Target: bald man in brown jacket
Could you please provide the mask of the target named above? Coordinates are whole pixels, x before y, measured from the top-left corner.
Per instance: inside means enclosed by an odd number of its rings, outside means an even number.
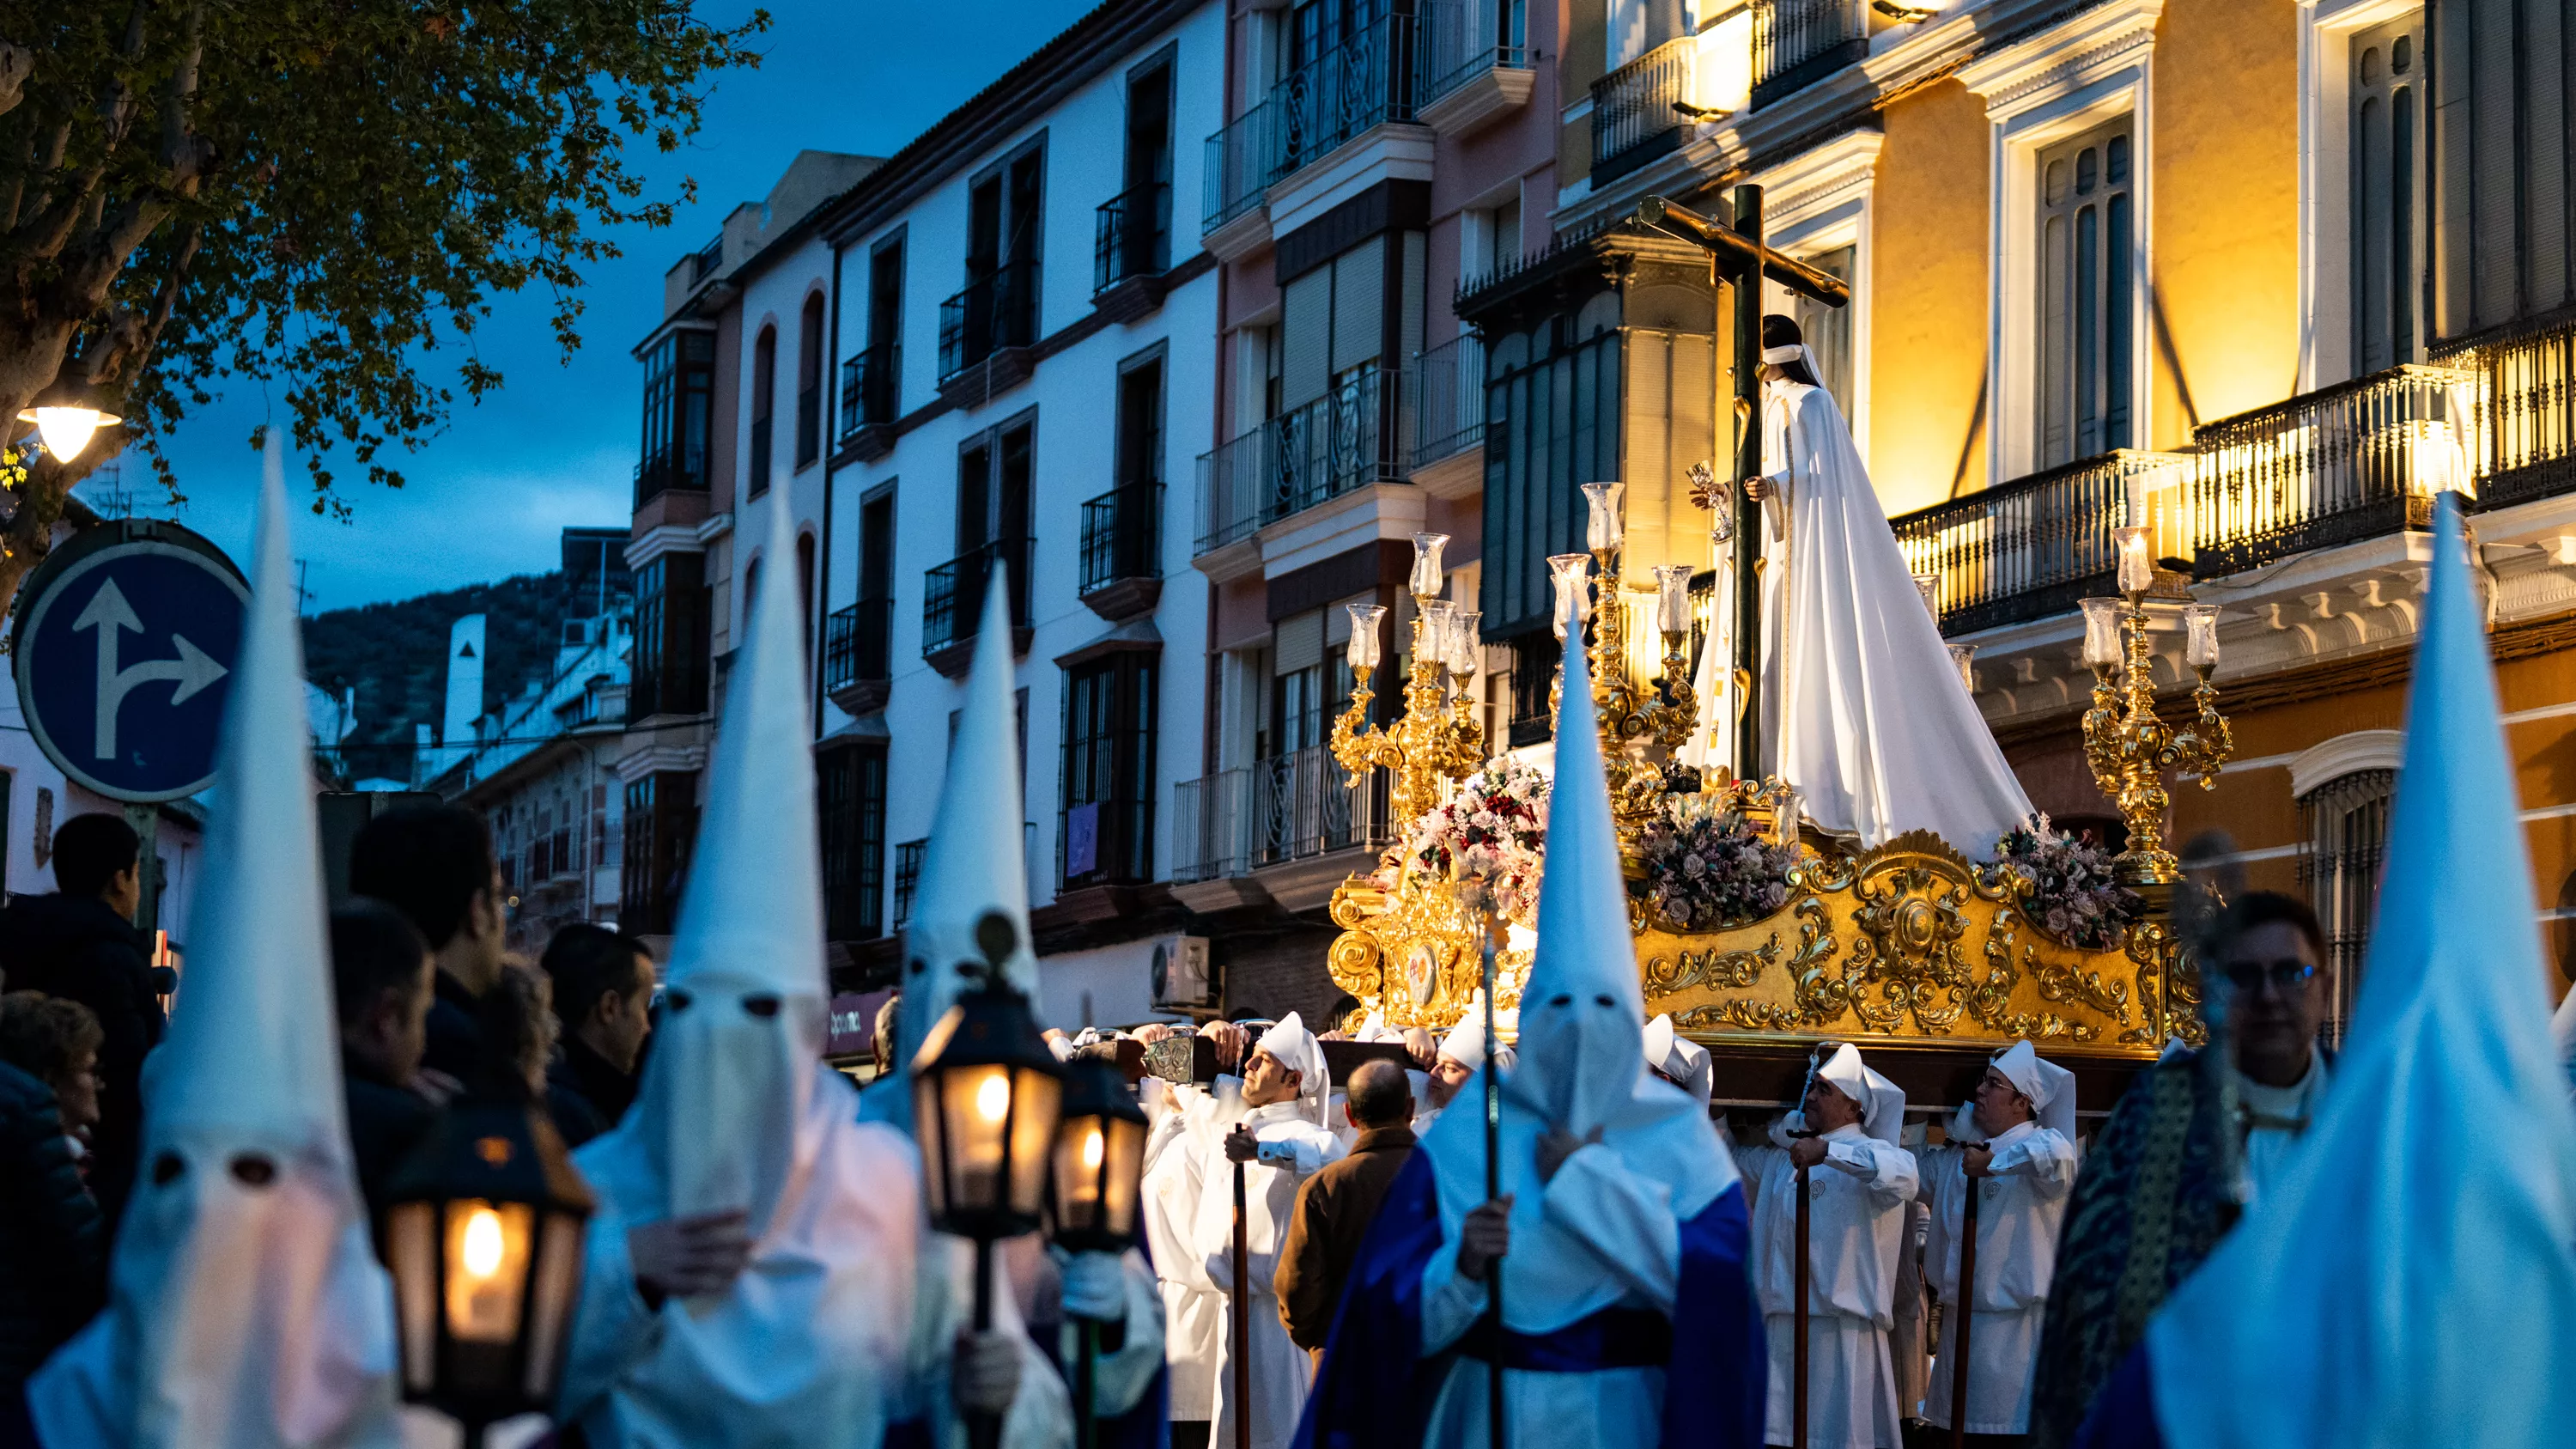
[[[1415,1147],[1412,1094],[1407,1074],[1391,1060],[1375,1060],[1363,1064],[1347,1079],[1345,1112],[1359,1136],[1347,1156],[1322,1168],[1301,1186],[1288,1236],[1273,1279],[1283,1321],[1292,1341],[1320,1359],[1349,1274],[1370,1225],[1398,1173]]]

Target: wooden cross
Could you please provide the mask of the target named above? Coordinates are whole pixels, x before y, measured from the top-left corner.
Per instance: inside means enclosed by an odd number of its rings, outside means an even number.
[[[1732,224],[1702,215],[1657,195],[1646,196],[1635,215],[1641,224],[1681,235],[1710,252],[1713,286],[1721,283],[1738,289],[1734,316],[1733,411],[1738,421],[1734,478],[1737,484],[1762,472],[1762,438],[1758,421],[1762,307],[1760,281],[1763,276],[1833,307],[1846,306],[1851,295],[1847,282],[1766,246],[1763,236],[1761,186],[1747,184],[1735,187]],[[1760,505],[1744,496],[1739,485],[1734,491],[1737,513],[1733,536],[1736,627],[1733,642],[1733,674],[1742,687],[1734,766],[1739,780],[1761,780],[1759,610]]]

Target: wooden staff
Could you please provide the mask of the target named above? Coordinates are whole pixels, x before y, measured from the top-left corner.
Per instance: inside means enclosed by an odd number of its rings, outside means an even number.
[[[1233,1291],[1232,1336],[1235,1413],[1234,1433],[1235,1449],[1250,1449],[1249,1408],[1250,1373],[1249,1364],[1249,1302],[1246,1191],[1246,1163],[1233,1163]]]
[[[1499,1080],[1494,1065],[1498,1046],[1494,1023],[1494,1000],[1496,992],[1496,959],[1491,916],[1485,923],[1481,969],[1484,1005],[1484,1060],[1481,1070],[1483,1093],[1487,1202],[1500,1198],[1499,1141]],[[1507,1438],[1505,1425],[1503,1291],[1501,1259],[1497,1258],[1488,1268],[1488,1316],[1494,1359],[1489,1371],[1488,1411],[1491,1449],[1506,1449]]]
[[[1965,1175],[1964,1157],[1961,1166],[1966,1188],[1958,1281],[1951,1310],[1956,1322],[1953,1337],[1952,1390],[1950,1443],[1953,1449],[1964,1449],[1965,1424],[1969,1378],[1969,1352],[1978,1228],[1979,1179]]]
[[[1810,1169],[1800,1165],[1795,1172],[1797,1255],[1794,1264],[1793,1449],[1808,1449],[1809,1321],[1811,1214]]]

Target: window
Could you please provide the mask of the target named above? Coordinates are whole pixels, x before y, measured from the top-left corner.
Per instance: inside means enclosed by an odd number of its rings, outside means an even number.
[[[648,774],[626,785],[624,856],[621,865],[621,926],[639,934],[666,934],[673,928],[698,818],[694,773],[673,771]]]
[[[812,654],[814,614],[814,588],[816,573],[816,551],[815,534],[801,531],[795,541],[802,637],[809,662]]]
[[[820,457],[821,437],[824,332],[822,299],[819,294],[807,297],[800,320],[799,339],[795,466],[800,469],[813,465]]]
[[[1156,737],[1157,659],[1153,653],[1123,652],[1066,671],[1061,882],[1065,887],[1150,881]]]
[[[1086,595],[1116,580],[1160,577],[1160,494],[1163,482],[1164,424],[1163,351],[1158,347],[1121,365],[1117,380],[1115,450],[1111,491],[1084,504],[1080,586]]]
[[[647,354],[641,457],[636,474],[637,506],[671,488],[702,490],[709,486],[708,460],[715,346],[712,333],[691,331],[668,335]]]
[[[884,934],[886,758],[882,744],[825,751],[819,760],[818,789],[827,940],[866,940]]]
[[[1337,604],[1327,609],[1308,611],[1277,621],[1273,627],[1273,673],[1267,735],[1268,757],[1284,757],[1326,744],[1333,722],[1347,706],[1355,684],[1344,650],[1328,648],[1328,620],[1337,613],[1347,629],[1347,608]],[[1410,620],[1390,631],[1395,638],[1404,638]]]
[[[755,343],[751,394],[752,415],[749,445],[749,476],[746,482],[746,496],[759,497],[770,486],[773,457],[773,424],[776,360],[776,330],[772,327],[763,327]]]
[[[975,179],[969,190],[965,288],[943,306],[941,372],[944,379],[986,360],[997,350],[1032,345],[1036,340],[1037,306],[1040,284],[1044,149],[1034,144]]]
[[[2349,42],[2348,98],[2350,103],[2352,328],[2356,376],[2421,358],[2423,337],[2421,305],[2425,228],[2425,148],[2422,142],[2422,11],[2355,34]]]
[[[2299,873],[2326,937],[2330,982],[2327,1033],[2330,1044],[2340,1045],[2351,1016],[2374,909],[2396,780],[2394,769],[2353,770],[2299,796],[2304,836]]]
[[[1015,628],[1029,627],[1029,577],[1035,418],[1032,411],[969,439],[960,450],[955,529],[956,553],[952,561],[928,572],[924,602],[924,653],[932,654],[973,639],[992,568],[1006,568]]]
[[[1484,563],[1478,600],[1485,638],[1499,644],[1524,633],[1549,631],[1551,595],[1544,558],[1582,548],[1585,514],[1579,483],[1621,476],[1621,304],[1617,293],[1596,293],[1578,312],[1544,318],[1526,330],[1504,334],[1489,346],[1486,395],[1486,474],[1483,510]]]
[[[1172,49],[1128,73],[1121,194],[1101,207],[1098,222],[1095,291],[1130,278],[1159,274],[1169,266],[1172,151]]]
[[[849,434],[864,426],[892,424],[899,415],[904,236],[900,232],[878,242],[869,254],[866,323],[861,351],[843,364],[842,431]]]
[[[2130,446],[2133,398],[2133,175],[2130,118],[2126,117],[2038,152],[2039,311],[2037,464],[2041,470]]]
[[[885,679],[890,678],[892,602],[895,532],[895,501],[891,483],[879,493],[863,501],[861,508],[856,636],[855,679]]]
[[[641,720],[658,714],[702,714],[707,707],[711,598],[704,581],[704,554],[669,552],[637,570],[634,660],[630,687],[629,718]]]
[[[1853,416],[1853,306],[1832,307],[1802,293],[1793,293],[1791,304],[1795,318],[1816,365],[1818,380],[1832,396],[1848,422]],[[1847,246],[1804,259],[1820,270],[1847,282],[1852,278],[1855,248]]]

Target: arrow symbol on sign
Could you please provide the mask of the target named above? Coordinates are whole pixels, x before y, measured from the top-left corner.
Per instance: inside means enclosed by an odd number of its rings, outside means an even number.
[[[144,626],[112,578],[105,582],[74,622],[73,630],[97,629],[97,696],[93,757],[103,760],[115,758],[118,714],[125,696],[138,685],[154,681],[176,681],[170,704],[183,702],[224,676],[229,670],[174,630],[171,638],[178,651],[178,658],[144,661],[119,671],[119,630],[143,632]]]

